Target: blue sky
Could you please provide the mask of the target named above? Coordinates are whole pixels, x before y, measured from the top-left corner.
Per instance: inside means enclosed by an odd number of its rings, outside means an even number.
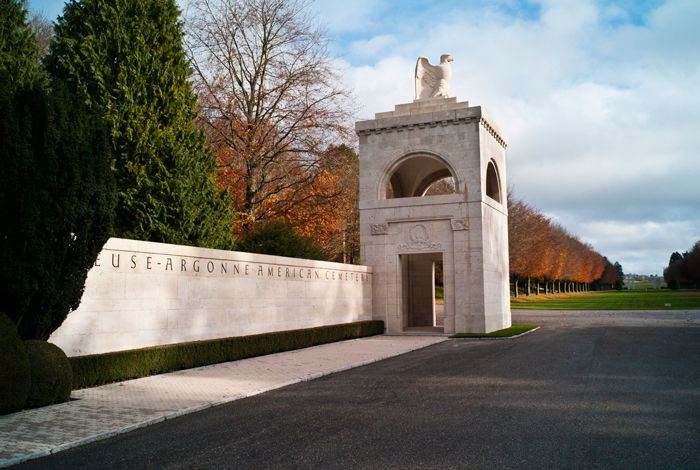
[[[454,55],[451,96],[484,107],[508,136],[507,175],[517,194],[575,233],[612,261],[620,261],[626,272],[660,275],[672,251],[686,251],[700,236],[700,27],[700,0],[639,1],[567,0],[518,1],[514,0],[431,1],[403,0],[317,0],[312,6],[335,42],[333,48],[362,109],[357,117],[366,118],[414,99],[413,72],[418,56],[428,56],[434,64],[442,53]],[[32,6],[53,17],[61,13],[62,1],[34,0]]]

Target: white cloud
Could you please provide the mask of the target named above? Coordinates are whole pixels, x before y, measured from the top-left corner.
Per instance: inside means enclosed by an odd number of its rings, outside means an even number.
[[[617,221],[586,222],[580,225],[580,235],[599,249],[615,254],[616,258],[610,261],[620,260],[625,272],[643,274],[661,274],[668,263],[671,253],[677,251],[682,252],[691,248],[693,244],[698,238],[697,226],[688,221],[659,223],[650,221],[635,223],[622,223]]]
[[[379,35],[367,40],[359,40],[350,44],[349,49],[350,53],[355,56],[361,56],[369,58],[378,58],[383,57],[383,53],[397,42],[395,38],[391,35]]]
[[[406,102],[405,96],[410,96],[414,93],[412,81],[397,82],[396,75],[413,75],[415,63],[405,58],[396,56],[391,56],[381,60],[372,66],[368,65],[360,67],[350,68],[347,74],[347,79],[354,88],[361,101],[365,106],[361,116],[366,119],[372,119],[376,112],[392,110],[395,104]]]

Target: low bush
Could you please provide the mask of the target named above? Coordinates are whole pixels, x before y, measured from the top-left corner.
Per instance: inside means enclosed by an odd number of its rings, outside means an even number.
[[[0,314],[0,415],[20,410],[26,402],[31,382],[29,358],[14,323],[5,314]]]
[[[384,332],[384,321],[364,321],[352,323],[237,337],[176,344],[103,354],[73,357],[69,358],[73,369],[73,387],[77,388],[96,385],[174,371],[248,358],[350,339],[380,334]]]
[[[258,226],[245,236],[241,242],[237,244],[236,250],[246,252],[277,256],[316,260],[324,260],[326,257],[321,247],[316,244],[313,239],[299,234],[292,225],[284,221],[273,221]]]
[[[622,280],[619,279],[615,281],[615,289],[618,291],[622,291],[624,286],[624,284]]]
[[[69,401],[72,388],[72,370],[70,362],[64,352],[57,346],[42,340],[25,340],[24,344],[31,366],[31,384],[26,404],[27,407],[39,407]]]
[[[668,284],[668,288],[672,290],[679,290],[680,286],[680,282],[676,279],[671,279]]]

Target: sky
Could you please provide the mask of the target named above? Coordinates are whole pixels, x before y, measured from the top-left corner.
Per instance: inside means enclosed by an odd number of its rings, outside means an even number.
[[[603,255],[622,264],[625,273],[661,274],[672,252],[689,250],[700,237],[700,27],[700,1],[696,0],[459,0],[455,1],[377,0],[317,0],[311,7],[334,41],[332,48],[361,109],[357,118],[372,119],[375,112],[392,111],[395,105],[414,100],[414,68],[418,56],[427,56],[434,65],[445,52],[453,55],[450,95],[484,108],[508,137],[506,156],[508,180],[517,195],[590,244]],[[33,0],[32,7],[55,19],[64,5],[60,0]]]

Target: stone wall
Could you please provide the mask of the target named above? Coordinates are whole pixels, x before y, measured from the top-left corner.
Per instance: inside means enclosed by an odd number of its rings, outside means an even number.
[[[372,269],[368,267],[155,243],[111,238],[104,247],[94,267],[89,273],[80,307],[69,315],[61,327],[53,333],[49,341],[61,347],[68,356],[95,354],[182,342],[239,336],[352,322],[372,319]]]

